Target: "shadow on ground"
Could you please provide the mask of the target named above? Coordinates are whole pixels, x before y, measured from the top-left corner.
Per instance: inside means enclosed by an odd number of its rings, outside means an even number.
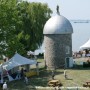
[[[48,72],[46,70],[42,71],[41,71],[39,76],[35,76],[28,78],[29,80],[29,82],[27,86],[24,82],[24,80],[20,80],[9,82],[8,81],[9,90],[36,90],[36,86],[39,86],[46,87],[51,75],[50,76],[50,72]]]

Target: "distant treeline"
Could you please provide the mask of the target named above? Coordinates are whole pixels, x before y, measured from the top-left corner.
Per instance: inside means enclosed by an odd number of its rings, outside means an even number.
[[[38,57],[41,58],[39,57],[44,57],[44,53],[38,53],[40,54],[36,56]]]

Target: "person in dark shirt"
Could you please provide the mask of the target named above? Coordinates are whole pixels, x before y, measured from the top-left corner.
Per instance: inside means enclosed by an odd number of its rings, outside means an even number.
[[[22,67],[21,72],[21,77],[23,80],[24,76],[24,69]]]

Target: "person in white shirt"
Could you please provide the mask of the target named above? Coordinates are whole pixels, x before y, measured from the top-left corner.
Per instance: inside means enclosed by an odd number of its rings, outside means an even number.
[[[53,70],[52,72],[52,78],[54,81],[54,79],[55,74]]]
[[[67,70],[64,69],[64,76],[66,80],[67,78]]]
[[[7,90],[7,83],[5,81],[3,85],[3,90]]]
[[[25,75],[25,83],[28,84],[28,79]]]

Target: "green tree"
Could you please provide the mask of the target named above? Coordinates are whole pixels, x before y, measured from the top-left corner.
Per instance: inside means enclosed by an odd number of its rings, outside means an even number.
[[[0,0],[0,54],[5,54],[5,55],[10,57],[14,54],[17,49],[19,50],[20,48],[22,52],[22,45],[23,46],[19,41],[15,32],[18,31],[16,29],[17,25],[20,26],[20,23],[19,22],[21,21],[19,17],[18,17],[17,2],[18,4],[17,0]],[[19,48],[16,47],[16,43],[17,45]],[[13,50],[12,48],[13,45]],[[23,53],[25,52],[23,49],[24,52]]]
[[[32,50],[33,50],[33,51],[41,46],[43,39],[43,28],[45,23],[48,18],[50,18],[50,15],[52,12],[48,6],[47,5],[47,4],[36,3],[32,3],[23,1],[13,0],[0,0],[0,53],[3,54],[4,54],[11,57],[15,52],[16,51],[20,53],[21,54],[25,54],[27,51]]]

